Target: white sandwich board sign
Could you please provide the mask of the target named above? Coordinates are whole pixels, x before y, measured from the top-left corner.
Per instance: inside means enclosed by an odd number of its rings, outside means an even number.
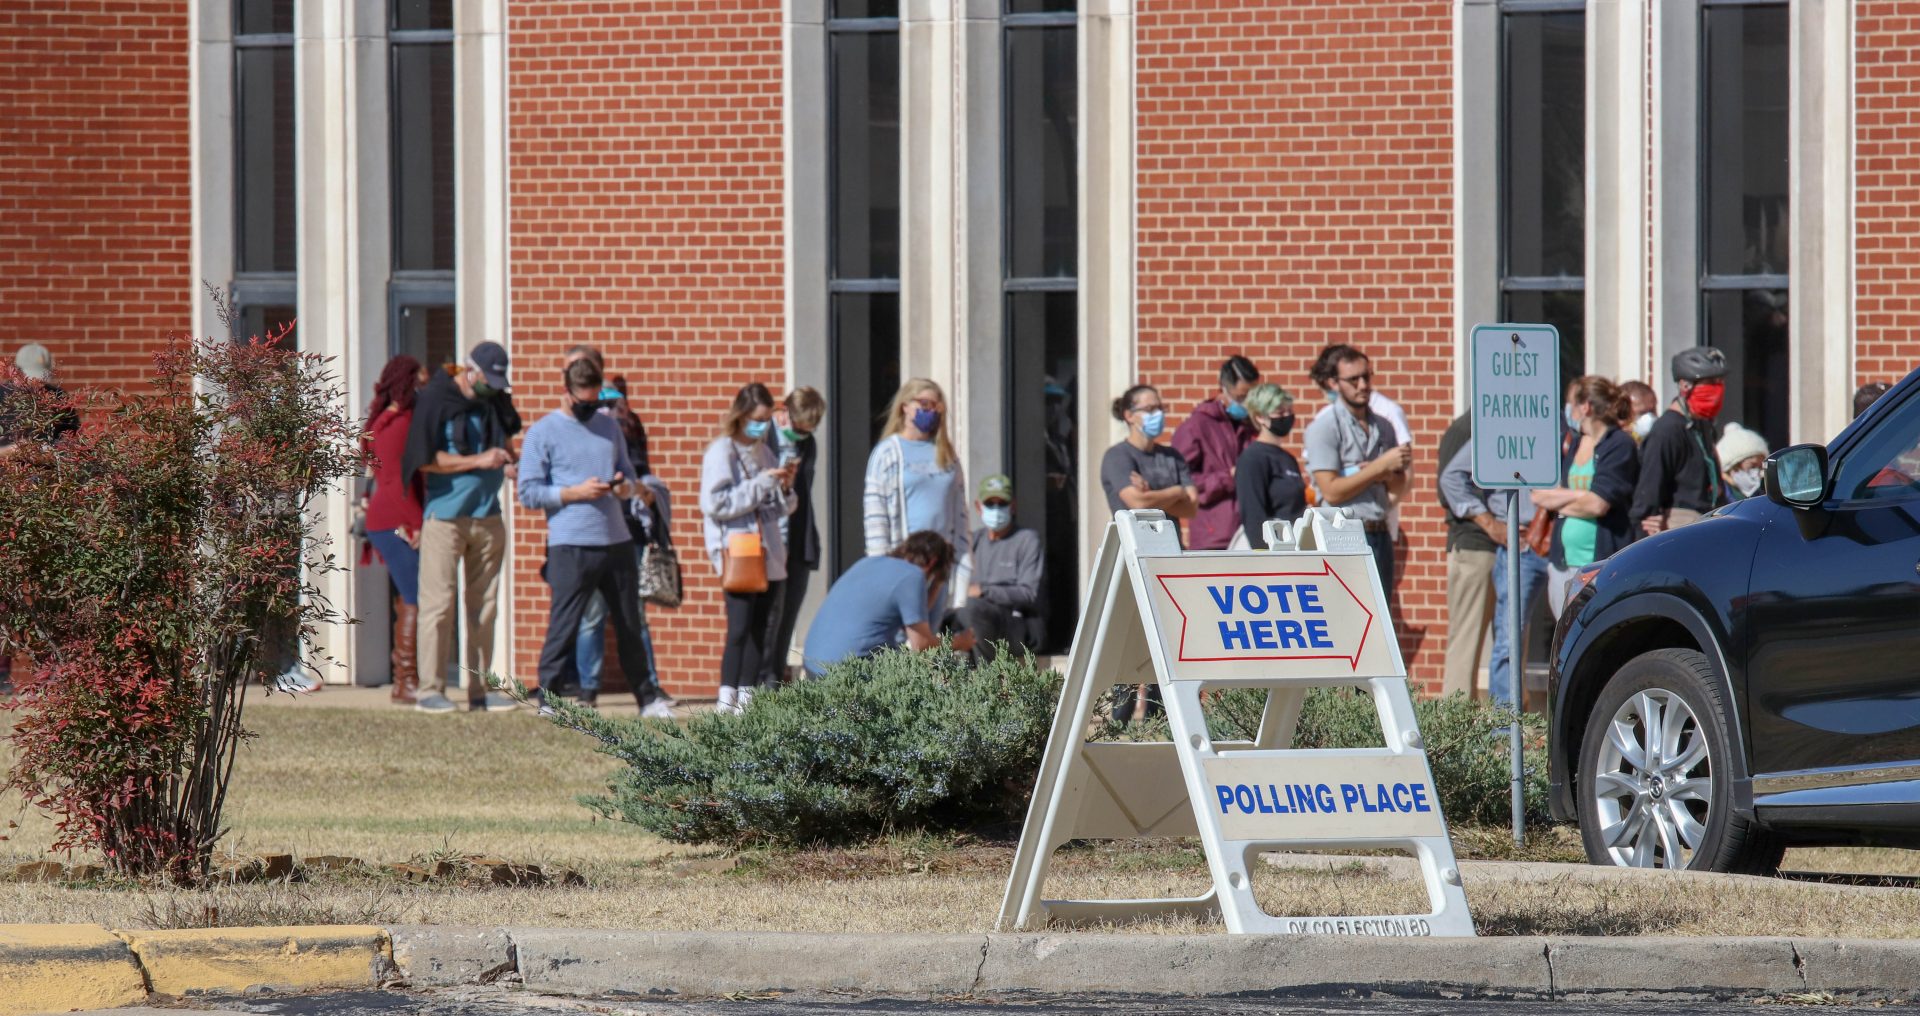
[[[1182,552],[1173,520],[1156,511],[1118,511],[1098,553],[1054,722],[998,923],[1003,930],[1035,929],[1052,924],[1120,922],[1163,913],[1221,918],[1230,932],[1472,936],[1474,931],[1407,687],[1404,666],[1361,523],[1336,510],[1315,509],[1297,523],[1267,522],[1268,551]],[[1419,858],[1431,910],[1405,915],[1286,916],[1266,914],[1255,902],[1249,871],[1261,851],[1288,848],[1404,849]],[[1071,839],[1196,836],[1205,848],[1214,889],[1197,898],[1128,900],[1047,900],[1044,891],[1051,855]],[[1367,689],[1378,711],[1386,744],[1375,749],[1295,750],[1290,745],[1307,688],[1342,686]],[[1085,731],[1113,686],[1158,682],[1173,738],[1171,742],[1089,742]],[[1253,742],[1215,741],[1204,720],[1202,692],[1226,687],[1264,688],[1269,693],[1259,730]]]
[[[1560,437],[1563,432],[1558,329],[1546,324],[1484,324],[1473,327],[1469,344],[1471,367],[1472,466],[1475,485],[1489,489],[1554,487],[1560,483]]]

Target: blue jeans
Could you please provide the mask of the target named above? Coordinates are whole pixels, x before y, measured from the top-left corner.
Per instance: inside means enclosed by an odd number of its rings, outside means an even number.
[[[597,592],[592,595],[578,629],[575,653],[575,664],[582,694],[597,693],[601,685],[601,677],[604,663],[608,609],[604,596]],[[645,603],[641,601],[642,633],[647,675],[657,675],[650,629],[645,623]]]
[[[1491,701],[1506,708],[1513,708],[1516,702],[1509,662],[1511,653],[1508,643],[1508,547],[1502,546],[1497,549],[1493,579],[1496,597],[1488,688]],[[1523,546],[1520,561],[1522,634],[1538,597],[1544,592],[1548,569],[1546,561]]]
[[[392,583],[402,602],[408,605],[418,605],[419,552],[398,534],[397,529],[367,532],[367,539],[386,566]]]

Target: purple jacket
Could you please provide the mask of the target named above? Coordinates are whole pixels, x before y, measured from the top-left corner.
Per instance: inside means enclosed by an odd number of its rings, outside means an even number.
[[[1237,504],[1234,470],[1240,454],[1257,435],[1251,421],[1233,421],[1217,399],[1208,399],[1197,406],[1175,432],[1171,444],[1188,462],[1196,490],[1199,510],[1189,529],[1188,548],[1197,550],[1226,548],[1241,525]]]

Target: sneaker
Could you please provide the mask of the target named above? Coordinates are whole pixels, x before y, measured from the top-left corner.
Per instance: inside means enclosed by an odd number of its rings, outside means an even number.
[[[429,692],[419,696],[414,706],[416,711],[431,713],[449,713],[456,710],[454,703],[443,694],[435,692]]]
[[[584,692],[576,699],[576,703],[581,706],[592,709],[597,709],[597,690],[590,692]]]
[[[750,707],[754,697],[756,689],[752,687],[742,687],[737,690],[736,703],[739,711],[743,712]]]
[[[516,711],[520,705],[511,697],[503,693],[495,692],[489,692],[483,698],[470,700],[469,707],[471,711],[498,712]]]
[[[273,688],[277,691],[298,694],[309,694],[319,690],[322,686],[322,682],[302,670],[303,669],[291,669],[274,679]]]
[[[666,719],[670,720],[675,718],[672,704],[669,700],[661,699],[656,699],[642,709],[640,715],[644,718]]]

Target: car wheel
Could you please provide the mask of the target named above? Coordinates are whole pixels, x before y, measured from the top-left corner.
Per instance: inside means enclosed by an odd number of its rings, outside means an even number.
[[[1730,763],[1734,750],[1729,712],[1711,665],[1702,652],[1665,648],[1628,661],[1601,692],[1588,717],[1576,778],[1582,839],[1590,861],[1598,865],[1673,868],[1751,873],[1771,872],[1778,867],[1784,848],[1747,818],[1734,814],[1731,804]]]

